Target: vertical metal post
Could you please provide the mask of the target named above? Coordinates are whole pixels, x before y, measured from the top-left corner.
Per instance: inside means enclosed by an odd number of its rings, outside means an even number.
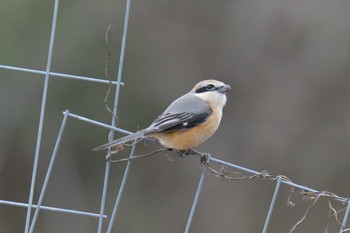
[[[340,228],[340,233],[342,233],[346,227],[346,225],[350,212],[350,200],[348,200],[347,203],[347,208],[345,213],[344,216],[342,223],[341,230]]]
[[[126,5],[125,15],[124,22],[124,27],[122,37],[122,41],[120,55],[118,71],[116,91],[115,96],[113,112],[116,116],[118,107],[120,91],[120,87],[122,76],[123,67],[125,54],[126,42],[128,28],[128,24],[130,12],[130,5],[131,1],[127,0]],[[105,204],[106,195],[108,187],[108,183],[110,168],[110,163],[111,162],[107,161],[106,164],[103,189],[101,201],[100,215],[98,227],[98,233],[102,233],[102,227]],[[112,130],[109,135],[109,141],[113,140],[114,136],[114,131]],[[116,120],[114,116],[113,115],[112,122],[112,123],[113,128],[116,124]],[[107,157],[109,157],[111,152],[109,149]],[[125,177],[126,172],[126,170],[124,175]],[[110,223],[110,225],[112,221],[111,219]]]
[[[265,222],[264,227],[262,233],[267,233],[267,231],[272,214],[279,191],[281,183],[281,178],[278,178],[274,192],[272,199],[267,216]]]
[[[201,176],[199,181],[196,193],[194,199],[191,209],[186,226],[184,232],[187,233],[189,232],[192,222],[194,214],[195,211],[199,200],[199,197],[201,193],[203,186],[203,185],[205,178],[205,172],[206,171],[202,170]],[[210,158],[210,157],[209,156],[207,161],[209,164]]]
[[[33,168],[30,191],[28,203],[27,215],[26,216],[25,233],[28,233],[30,223],[31,213],[32,206],[35,187],[36,175],[38,167],[38,163],[40,150],[41,142],[43,127],[45,112],[46,103],[48,86],[49,78],[49,73],[51,68],[52,54],[55,34],[58,8],[59,0],[55,0],[53,18],[49,45],[48,56],[46,71],[44,86],[43,90],[43,94],[41,107],[39,124],[37,138]]]
[[[124,190],[126,182],[129,172],[131,164],[131,161],[128,161],[127,164],[124,174],[119,190],[116,200],[115,205],[113,209],[112,213],[108,227],[107,233],[111,233],[112,229],[116,216],[119,206]],[[136,145],[133,145],[130,155],[131,158],[134,154],[135,152]]]
[[[105,207],[106,195],[108,187],[108,181],[110,169],[110,163],[108,160],[106,163],[105,170],[104,181],[102,194],[101,201],[100,213],[98,225],[98,229],[97,232],[100,233],[102,232],[102,228],[103,218]],[[110,153],[109,151],[108,153]]]
[[[55,160],[58,150],[61,140],[65,127],[67,120],[69,111],[67,109],[64,113],[64,116],[60,129],[56,142],[53,153],[52,154],[50,162],[45,179],[43,185],[40,195],[37,205],[36,210],[33,217],[29,233],[32,233],[34,229],[37,218],[41,207],[42,203],[46,190],[47,186],[51,173]]]

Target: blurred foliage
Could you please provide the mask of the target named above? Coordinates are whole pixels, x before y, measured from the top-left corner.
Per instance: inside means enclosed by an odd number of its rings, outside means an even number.
[[[350,192],[348,184],[350,160],[350,111],[349,104],[350,90],[349,67],[350,53],[350,1],[275,1],[265,0],[233,1],[221,0],[217,1],[201,0],[189,1],[132,1],[123,78],[125,85],[122,89],[118,114],[120,127],[133,131],[146,126],[174,99],[190,90],[197,81],[209,78],[219,79],[232,85],[221,127],[214,137],[198,148],[222,159],[261,171],[266,169],[272,174],[284,174],[296,182],[322,190],[326,189],[346,197]],[[183,232],[200,173],[199,162],[190,157],[170,162],[162,156],[133,162],[132,167],[115,226],[115,232]],[[43,86],[43,76],[0,69],[0,199],[25,202],[28,198]],[[110,33],[111,59],[109,70],[112,77],[116,78],[125,5],[125,1],[61,0],[53,54],[52,71],[65,73],[104,78],[104,65],[106,57],[105,32],[110,23],[115,24]],[[44,205],[99,212],[105,162],[103,153],[92,153],[91,148],[107,141],[107,130],[78,121],[69,119],[44,201]],[[261,181],[222,181],[208,176],[190,232],[257,232],[261,231],[273,190],[273,183]],[[54,1],[25,0],[2,0],[0,4],[0,64],[45,70]],[[35,197],[37,199],[58,132],[64,110],[103,122],[109,123],[111,118],[103,103],[107,85],[51,77],[50,81]],[[41,211],[35,232],[96,232],[97,219]],[[296,207],[292,209],[286,205],[290,189],[283,187],[278,206],[272,217],[271,232],[288,232],[305,212],[308,204],[295,194]],[[24,228],[26,208],[0,206],[0,232],[21,232]],[[319,202],[308,218],[296,232],[318,232],[324,229],[328,211],[328,203]],[[110,215],[124,169],[123,164],[112,164],[106,211]],[[137,150],[138,155],[155,148],[159,145],[142,145]],[[328,232],[338,232],[336,224],[332,223]]]

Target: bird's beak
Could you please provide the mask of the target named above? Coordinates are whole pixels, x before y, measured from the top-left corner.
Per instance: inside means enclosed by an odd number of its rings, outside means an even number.
[[[222,86],[218,88],[217,89],[218,92],[222,93],[226,93],[226,92],[231,90],[231,89],[230,85],[225,85],[223,86]]]

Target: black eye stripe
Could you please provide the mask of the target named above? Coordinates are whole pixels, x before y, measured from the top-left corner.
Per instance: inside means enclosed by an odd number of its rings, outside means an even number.
[[[216,87],[214,85],[210,84],[209,85],[202,87],[196,90],[196,93],[201,93],[205,92],[214,91],[216,90]]]
[[[207,92],[208,91],[206,86],[204,87],[202,87],[196,90],[196,93],[200,93]]]

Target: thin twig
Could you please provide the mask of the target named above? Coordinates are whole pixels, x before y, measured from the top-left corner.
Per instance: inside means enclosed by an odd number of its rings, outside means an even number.
[[[118,120],[118,118],[114,112],[111,109],[108,105],[108,101],[109,95],[113,87],[112,81],[109,75],[108,71],[108,67],[110,60],[111,56],[109,43],[108,39],[109,33],[110,30],[113,25],[112,22],[107,29],[106,32],[105,37],[105,41],[107,49],[107,55],[105,63],[105,74],[106,78],[109,80],[109,86],[107,91],[106,94],[104,101],[105,106],[108,111],[109,112],[113,115],[116,120]]]
[[[142,155],[134,156],[127,158],[120,159],[116,160],[112,160],[111,157],[109,160],[111,163],[126,162],[137,159],[148,157],[152,155],[154,155],[160,152],[165,151],[169,151],[169,149],[164,148],[160,148],[162,149],[159,149],[155,151],[151,152],[147,154]]]
[[[343,211],[347,209],[347,207],[345,207],[337,211],[337,215],[338,214]],[[329,216],[331,217],[335,216],[334,215],[334,213]]]
[[[341,198],[337,195],[331,192],[327,191],[320,191],[314,192],[302,190],[302,191],[299,192],[306,197],[305,198],[309,199],[310,200],[314,200],[315,198],[324,197],[332,199],[339,199]]]
[[[290,207],[295,207],[295,203],[291,201],[292,194],[293,194],[295,189],[296,188],[292,187],[289,195],[287,201],[287,205]]]
[[[312,205],[309,205],[309,206],[304,215],[291,229],[289,232],[290,233],[291,233],[295,230],[297,226],[303,222],[306,218],[306,216],[307,216],[309,212],[312,207]]]
[[[330,222],[330,216],[332,211],[330,209],[328,212],[327,221],[326,228],[325,226],[324,232],[327,233],[328,233],[328,230]]]
[[[209,154],[202,153],[194,150],[190,150],[185,154],[190,154],[197,155],[201,156],[201,165],[202,169],[205,169],[206,173],[209,175],[213,174],[216,177],[218,177],[224,180],[248,180],[258,178],[267,179],[271,179],[275,180],[280,179],[287,181],[292,182],[289,178],[283,175],[274,176],[269,174],[266,170],[259,173],[250,176],[246,176],[236,177],[232,176],[233,173],[229,173],[225,171],[226,167],[222,165],[220,169],[216,169],[212,168],[206,160]],[[332,212],[333,214],[329,216],[335,216],[336,221],[343,227],[341,223],[338,218],[338,213],[336,209],[332,205],[330,199],[339,199],[339,196],[333,193],[326,191],[317,192],[313,192],[301,190],[301,194],[308,200],[313,201],[309,206],[300,220],[291,228],[290,233],[294,232],[297,227],[305,220],[311,209],[322,196],[328,198],[330,213]],[[290,200],[293,192],[294,192],[294,187],[293,187],[288,197],[287,204],[289,206],[294,207],[295,203]],[[328,224],[324,231],[327,232],[328,230]]]
[[[336,220],[339,224],[342,228],[343,227],[341,222],[338,218],[338,215],[336,210],[332,205],[330,200],[328,200],[329,207],[330,211],[332,211],[334,216]]]
[[[301,224],[306,218],[308,214],[311,209],[315,204],[321,196],[323,194],[319,193],[316,197],[315,195],[315,198],[311,204],[309,205],[302,218],[293,226],[289,232],[290,233],[291,233],[295,230],[297,226]]]
[[[187,150],[183,151],[176,151],[177,155],[182,157],[183,154],[188,155],[192,155],[196,156],[200,158],[200,165],[203,170],[209,175],[213,175],[223,180],[248,180],[258,178],[274,180],[280,179],[285,181],[292,182],[289,178],[283,175],[274,176],[269,174],[266,170],[256,174],[248,176],[237,176],[239,177],[232,176],[236,173],[226,171],[226,166],[219,164],[221,169],[215,169],[210,166],[210,154],[202,152],[195,150]],[[335,216],[336,221],[343,227],[338,217],[338,213],[344,210],[345,208],[338,211],[333,207],[330,200],[333,199],[340,199],[340,197],[333,193],[326,191],[319,191],[315,192],[303,190],[299,193],[305,197],[303,198],[312,202],[308,207],[303,215],[294,226],[290,229],[289,233],[294,232],[297,227],[305,220],[309,213],[311,209],[321,197],[328,198],[329,208],[329,217]],[[145,158],[163,151],[171,151],[171,149],[163,148],[144,155],[134,156],[133,157],[116,160],[110,160],[110,162],[126,162],[134,159]],[[296,205],[291,200],[292,195],[295,189],[293,186],[289,195],[287,201],[288,206],[294,207]],[[350,231],[350,228],[342,230],[342,232]],[[328,230],[328,223],[325,229],[326,233]]]

